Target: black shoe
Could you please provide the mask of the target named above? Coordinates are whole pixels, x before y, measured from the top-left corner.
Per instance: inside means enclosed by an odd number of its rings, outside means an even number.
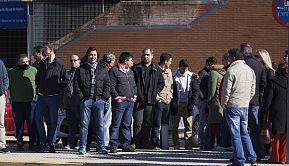
[[[45,145],[41,144],[43,145],[39,145],[36,151],[37,152],[39,153],[43,153],[47,151],[47,145]]]
[[[91,151],[90,150],[90,146],[87,146],[86,149],[87,152]]]
[[[257,162],[255,161],[251,161],[250,164],[252,166],[257,166]]]
[[[2,148],[0,151],[3,153],[10,153],[10,151],[6,148]]]
[[[117,147],[111,147],[110,149],[110,153],[117,153]]]
[[[22,145],[17,145],[17,151],[24,151],[24,146]]]
[[[130,146],[126,146],[128,147],[122,149],[122,152],[135,152],[136,151],[134,147],[129,145]]]
[[[50,145],[49,148],[49,152],[51,153],[55,153],[56,152],[55,149],[55,145]]]
[[[234,158],[235,157],[229,159],[230,162],[234,162]]]

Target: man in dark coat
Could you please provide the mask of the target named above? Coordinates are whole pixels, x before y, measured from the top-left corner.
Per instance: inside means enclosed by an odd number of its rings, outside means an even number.
[[[86,61],[77,69],[75,73],[74,84],[74,90],[78,95],[81,101],[81,128],[80,133],[81,137],[80,141],[79,154],[85,154],[86,150],[88,127],[92,116],[94,121],[94,125],[93,129],[95,129],[98,146],[98,153],[103,154],[107,154],[107,149],[105,148],[104,137],[104,108],[110,97],[110,80],[107,67],[102,63],[98,63],[98,54],[97,49],[93,47],[89,47],[86,53],[85,57]]]
[[[259,112],[261,106],[262,108],[262,103],[263,95],[266,84],[266,73],[265,66],[260,62],[255,59],[254,58],[252,54],[252,50],[251,46],[247,43],[242,43],[240,46],[241,52],[243,53],[246,64],[254,71],[256,78],[256,83],[255,94],[253,98],[251,100],[249,106],[249,121],[250,135],[254,149],[257,155],[257,161],[261,159],[263,155],[261,153],[260,136],[259,121],[258,116],[259,118]]]
[[[137,100],[134,111],[133,115],[134,121],[133,128],[134,138],[134,142],[137,148],[143,148],[150,149],[154,147],[149,143],[149,141],[152,126],[153,114],[153,107],[156,103],[157,94],[161,92],[164,86],[164,80],[161,69],[159,67],[152,63],[153,55],[153,50],[149,48],[145,48],[142,52],[142,58],[141,62],[133,67],[134,75],[138,91],[137,94]]]

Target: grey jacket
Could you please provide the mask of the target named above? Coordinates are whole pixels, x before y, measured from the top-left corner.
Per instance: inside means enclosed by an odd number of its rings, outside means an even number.
[[[9,80],[7,70],[2,60],[0,60],[0,96],[2,96],[8,88],[9,86]]]

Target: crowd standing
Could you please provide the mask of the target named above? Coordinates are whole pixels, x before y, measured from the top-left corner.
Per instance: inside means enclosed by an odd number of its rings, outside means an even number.
[[[96,140],[98,154],[117,153],[119,148],[124,152],[133,152],[137,149],[169,149],[169,133],[172,134],[174,150],[180,150],[180,144],[178,127],[182,117],[184,125],[184,149],[191,150],[196,144],[192,140],[193,116],[195,111],[199,111],[200,120],[197,146],[202,150],[234,151],[230,165],[243,165],[247,163],[254,165],[267,155],[271,155],[268,162],[286,164],[286,148],[288,57],[288,51],[278,65],[272,62],[268,51],[259,48],[254,54],[252,47],[247,43],[240,44],[240,48],[229,49],[222,57],[221,65],[214,56],[207,57],[205,65],[197,74],[189,71],[189,61],[181,58],[177,71],[172,71],[170,65],[174,63],[172,54],[164,52],[159,56],[159,63],[153,63],[154,55],[153,49],[149,48],[142,49],[141,62],[134,64],[133,54],[126,52],[122,52],[117,60],[114,52],[106,52],[102,58],[96,47],[89,47],[82,59],[77,55],[70,55],[70,69],[66,70],[62,61],[57,57],[53,44],[47,43],[42,46],[35,46],[33,54],[35,61],[32,65],[29,58],[26,54],[20,54],[16,65],[7,71],[4,64],[0,59],[0,148],[3,153],[9,153],[6,147],[4,117],[6,97],[9,91],[15,125],[17,151],[24,151],[23,130],[24,123],[27,122],[29,129],[29,150],[40,152],[55,152],[56,134],[59,109],[65,109],[69,127],[68,136],[68,144],[64,148],[68,150],[77,149],[81,156],[90,151],[91,142]],[[269,144],[262,141],[261,128],[265,122],[272,122],[273,141]],[[47,133],[44,127],[44,121],[47,126]],[[169,131],[170,122],[173,128]]]

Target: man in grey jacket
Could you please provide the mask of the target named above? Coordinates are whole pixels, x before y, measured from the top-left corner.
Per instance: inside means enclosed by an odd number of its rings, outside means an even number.
[[[224,77],[221,100],[221,104],[225,111],[224,111],[228,124],[230,131],[231,136],[232,144],[234,148],[234,162],[230,165],[244,165],[246,160],[252,164],[250,165],[255,165],[257,157],[254,151],[250,137],[248,133],[248,109],[250,100],[252,99],[255,93],[255,89],[256,79],[254,72],[244,61],[244,57],[238,49],[232,55],[232,60],[233,62],[228,69]]]

